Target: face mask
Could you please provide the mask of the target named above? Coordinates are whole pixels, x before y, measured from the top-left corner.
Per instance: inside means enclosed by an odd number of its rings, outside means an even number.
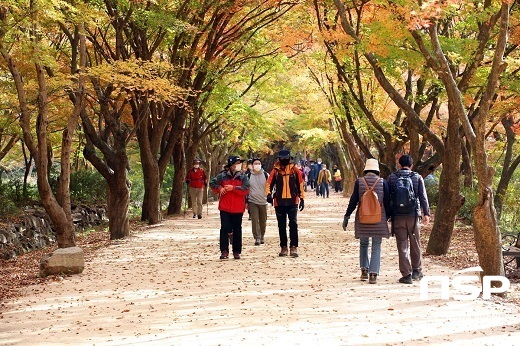
[[[234,171],[237,172],[241,171],[242,167],[242,165],[240,164],[234,166]]]
[[[290,163],[290,159],[288,158],[283,158],[285,159],[280,159],[280,162],[282,166],[286,166]]]
[[[257,164],[253,165],[254,172],[255,171],[257,172],[261,170],[261,166],[260,164]]]
[[[199,168],[199,165],[197,164],[192,167],[196,168]]]

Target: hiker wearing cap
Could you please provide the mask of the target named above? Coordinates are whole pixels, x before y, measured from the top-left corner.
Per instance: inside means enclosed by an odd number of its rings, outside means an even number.
[[[265,243],[264,237],[265,237],[267,214],[267,202],[265,192],[266,183],[269,175],[262,167],[262,163],[260,158],[254,158],[251,160],[252,164],[252,168],[251,172],[245,174],[249,177],[250,188],[247,200],[248,209],[250,214],[253,236],[255,240],[255,246]]]
[[[390,214],[390,207],[389,188],[387,182],[383,179],[379,177],[380,172],[378,161],[374,159],[368,159],[364,168],[363,177],[356,180],[354,187],[344,218],[342,226],[344,230],[346,230],[349,218],[354,210],[356,210],[354,229],[356,238],[360,239],[360,245],[359,258],[361,271],[361,275],[360,279],[365,282],[368,278],[370,284],[376,284],[380,269],[381,251],[382,238],[389,238],[389,231],[387,221]],[[367,198],[364,192],[371,193],[370,189],[374,191],[379,207],[377,217],[371,220],[367,220],[363,218],[363,211],[361,207],[362,199]],[[369,243],[370,238],[372,238],[371,254],[369,259],[368,253]]]
[[[230,169],[220,173],[210,181],[210,186],[213,192],[220,195],[218,208],[220,212],[221,225],[220,234],[220,248],[221,254],[220,259],[225,259],[229,258],[229,240],[232,239],[232,246],[233,256],[236,260],[241,258],[242,244],[242,219],[245,208],[245,200],[249,190],[249,180],[246,175],[242,172],[242,160],[237,156],[229,156],[227,165]]]
[[[289,219],[290,257],[298,257],[298,235],[297,214],[298,210],[302,211],[304,208],[304,182],[302,176],[291,161],[292,158],[289,150],[281,150],[267,181],[265,191],[268,202],[274,204],[278,225],[281,251],[278,256],[287,256],[289,252],[288,247],[287,231],[286,230],[287,218]]]
[[[423,178],[418,174],[411,171],[413,164],[413,158],[409,155],[403,155],[398,159],[400,169],[389,176],[388,181],[390,189],[391,199],[392,223],[392,231],[395,235],[399,258],[399,268],[402,276],[399,280],[400,283],[408,284],[412,284],[413,280],[421,280],[423,276],[422,269],[422,253],[420,243],[420,223],[417,221],[422,218],[423,225],[429,222],[430,209]]]
[[[193,160],[193,166],[187,173],[185,181],[188,186],[190,198],[191,199],[193,214],[193,218],[201,219],[203,207],[202,206],[204,190],[204,187],[207,186],[207,179],[205,171],[200,166],[200,159],[197,158]]]

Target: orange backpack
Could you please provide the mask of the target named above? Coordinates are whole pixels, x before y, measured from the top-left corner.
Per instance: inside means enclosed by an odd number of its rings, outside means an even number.
[[[365,190],[366,190],[360,199],[358,215],[360,223],[365,224],[376,224],[380,222],[382,217],[381,206],[379,202],[378,197],[374,189],[380,178],[378,178],[370,188],[365,178],[363,176],[363,181],[365,186]]]

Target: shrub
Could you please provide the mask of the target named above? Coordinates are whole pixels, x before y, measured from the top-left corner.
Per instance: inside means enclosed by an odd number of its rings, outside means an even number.
[[[478,202],[478,190],[475,188],[469,188],[463,187],[461,189],[461,193],[465,198],[465,202],[458,212],[458,216],[465,219],[469,221],[473,221],[473,212]]]
[[[70,178],[70,191],[71,199],[74,203],[81,204],[99,204],[106,203],[106,198],[107,194],[106,187],[106,181],[100,173],[96,171],[80,170],[81,171],[72,172]]]

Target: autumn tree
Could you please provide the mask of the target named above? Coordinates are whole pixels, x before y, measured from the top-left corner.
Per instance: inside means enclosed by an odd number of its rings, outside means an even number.
[[[70,155],[72,148],[72,138],[78,122],[80,112],[83,107],[84,91],[84,78],[83,74],[86,60],[86,47],[81,16],[64,15],[64,11],[72,9],[71,5],[63,7],[55,6],[54,2],[6,1],[0,7],[1,30],[0,35],[0,53],[4,62],[3,67],[8,69],[18,97],[18,109],[23,141],[34,159],[37,171],[37,183],[40,199],[56,230],[58,246],[62,248],[71,247],[75,245],[69,188],[70,174]],[[56,22],[76,28],[76,40],[67,48],[69,53],[78,57],[74,64],[64,68],[58,51],[56,41]],[[49,135],[53,131],[61,131],[60,160],[60,173],[55,195],[49,181],[49,171],[51,162],[52,146]],[[64,99],[50,90],[49,85],[65,90],[74,98],[73,108],[62,108]],[[62,73],[70,75],[70,82],[56,76]],[[68,113],[64,120],[63,113]]]

